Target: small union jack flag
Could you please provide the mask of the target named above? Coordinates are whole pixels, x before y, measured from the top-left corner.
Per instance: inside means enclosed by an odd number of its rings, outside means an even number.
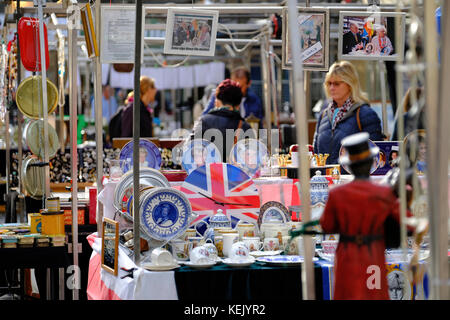
[[[240,220],[256,224],[260,209],[260,199],[257,187],[250,177],[238,167],[225,163],[212,163],[198,168],[189,174],[183,183],[180,190],[185,193],[191,204],[193,211],[199,215],[191,224],[192,226],[201,220],[213,215],[220,209],[226,214],[234,225]]]

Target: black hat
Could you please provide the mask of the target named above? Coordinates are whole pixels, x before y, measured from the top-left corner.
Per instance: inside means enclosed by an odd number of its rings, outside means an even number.
[[[347,153],[342,155],[339,160],[340,164],[344,165],[348,165],[368,160],[373,158],[378,155],[380,149],[376,146],[371,146],[369,143],[369,134],[366,132],[362,132],[360,133],[354,134],[342,139],[341,143],[343,147],[347,150]]]

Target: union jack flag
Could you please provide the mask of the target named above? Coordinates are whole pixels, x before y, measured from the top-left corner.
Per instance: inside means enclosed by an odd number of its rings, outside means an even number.
[[[186,194],[192,206],[192,210],[199,215],[191,224],[191,226],[210,216],[214,215],[218,209],[222,209],[224,214],[227,215],[234,225],[240,220],[256,224],[260,209],[260,198],[256,186],[250,177],[238,167],[225,163],[212,163],[198,168],[189,174],[183,183],[180,190]]]

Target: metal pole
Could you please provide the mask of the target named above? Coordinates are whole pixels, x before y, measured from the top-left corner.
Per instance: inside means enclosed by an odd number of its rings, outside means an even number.
[[[141,43],[142,29],[142,0],[136,0],[136,18],[135,41],[135,57],[134,80],[134,91],[133,114],[133,214],[134,220],[133,218],[134,258],[134,262],[138,267],[140,264],[140,229],[139,206],[139,175],[140,171],[139,162],[139,149],[140,127],[140,84],[141,62],[141,47],[143,44]]]
[[[446,141],[450,135],[448,125],[450,119],[448,107],[450,96],[448,88],[450,65],[449,57],[450,43],[448,35],[450,24],[447,20],[450,16],[450,7],[447,1],[443,2],[442,18],[443,26],[442,30],[441,67],[438,62],[438,37],[435,17],[436,3],[432,1],[424,2],[425,12],[426,37],[425,54],[427,63],[426,70],[426,77],[427,139],[427,160],[428,190],[430,218],[431,260],[431,276],[430,287],[431,299],[444,300],[449,300],[448,256],[447,258],[449,232],[448,181],[449,148]],[[439,68],[441,72],[439,78]]]
[[[278,105],[276,81],[275,66],[276,68],[275,63],[273,55],[270,55],[269,59],[270,67],[271,95],[272,99],[272,103],[274,115],[274,121],[277,127],[278,129],[279,127],[279,109],[280,105]],[[273,46],[270,46],[270,52],[273,52]]]
[[[301,49],[299,39],[299,31],[296,23],[298,14],[297,5],[297,0],[288,0],[289,29],[290,41],[292,47],[293,67],[293,85],[295,94],[294,98],[295,104],[296,128],[297,140],[300,148],[298,173],[300,178],[300,187],[302,210],[302,222],[310,221],[310,186],[309,182],[310,176],[309,171],[308,150],[307,146],[308,142],[308,134],[307,111],[305,105],[305,96],[303,80],[303,69],[301,57]],[[302,274],[302,295],[305,300],[315,300],[314,274],[314,267],[312,259],[313,255],[312,248],[312,239],[306,235],[303,241],[305,254],[304,259],[304,263],[301,270]]]
[[[35,0],[34,5],[38,7],[39,33],[39,38],[41,69],[42,93],[43,112],[44,138],[43,136],[44,159],[43,159],[45,163],[49,163],[48,142],[48,113],[47,90],[46,61],[44,38],[43,8],[42,7],[46,5],[46,0]],[[44,204],[46,203],[46,199],[50,194],[50,169],[49,165],[45,165],[45,182],[44,199]]]
[[[73,264],[78,267],[79,266],[78,257],[78,201],[77,160],[78,156],[77,151],[77,100],[77,90],[78,92],[77,83],[77,29],[74,28],[68,31],[69,75],[69,90],[70,123],[71,167],[72,189],[71,195],[72,201],[72,240],[73,260]],[[73,300],[79,300],[79,295],[78,288],[74,286],[73,293]],[[75,276],[79,278],[78,269],[76,267]]]
[[[97,195],[101,192],[103,188],[102,182],[103,174],[103,130],[102,107],[102,67],[100,59],[100,56],[96,56],[94,59],[95,72],[94,70],[94,97],[95,119],[95,125],[96,153],[97,169],[96,173],[97,187]],[[95,31],[97,36],[96,38],[98,42],[98,48],[102,45],[100,36],[101,32],[101,1],[97,0],[95,4]],[[98,205],[97,208],[98,212],[97,217],[97,233],[99,237],[102,233],[103,209],[103,205]]]
[[[383,128],[383,132],[385,136],[389,136],[388,119],[387,115],[386,88],[385,67],[385,65],[383,61],[379,60],[378,63],[380,71],[380,83],[381,89],[382,109],[382,116]]]

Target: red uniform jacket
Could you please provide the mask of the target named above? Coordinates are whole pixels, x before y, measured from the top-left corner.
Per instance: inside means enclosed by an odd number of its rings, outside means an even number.
[[[384,223],[389,214],[399,221],[399,202],[389,187],[378,185],[366,180],[356,180],[350,183],[330,189],[327,203],[320,221],[321,226],[325,233],[334,234],[341,234],[349,236],[362,235],[384,235]],[[335,255],[335,282],[334,299],[339,300],[347,299],[352,300],[389,300],[385,261],[385,246],[384,239],[374,241],[368,245],[359,246],[353,242],[340,242]],[[378,266],[380,271],[379,287],[368,286],[368,282],[374,284],[369,278],[374,275],[374,271],[368,266]]]

